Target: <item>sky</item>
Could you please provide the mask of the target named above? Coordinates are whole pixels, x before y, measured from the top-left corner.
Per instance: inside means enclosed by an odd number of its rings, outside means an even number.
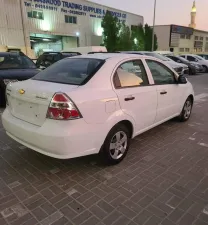
[[[190,12],[193,4],[193,0],[157,0],[156,17],[156,25],[174,24],[187,26],[190,22]],[[105,5],[111,6],[111,7],[138,14],[143,16],[145,22],[152,26],[153,22],[153,16],[154,0],[89,0],[91,1]],[[208,0],[196,0],[197,12],[197,20],[196,18],[197,29],[206,30],[208,31]]]

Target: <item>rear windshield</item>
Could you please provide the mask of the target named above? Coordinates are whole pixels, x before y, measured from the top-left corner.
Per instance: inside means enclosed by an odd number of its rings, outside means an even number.
[[[37,74],[33,79],[36,80],[51,82],[67,84],[76,85],[83,85],[100,69],[104,62],[104,60],[97,59],[81,58],[68,58],[59,61],[46,69]]]

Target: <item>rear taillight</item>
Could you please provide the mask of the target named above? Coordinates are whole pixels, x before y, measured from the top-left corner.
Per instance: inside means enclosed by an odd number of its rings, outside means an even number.
[[[66,94],[62,93],[55,93],[50,103],[47,114],[47,118],[53,119],[56,120],[69,120],[78,119],[82,117],[79,111],[76,106],[72,101]]]

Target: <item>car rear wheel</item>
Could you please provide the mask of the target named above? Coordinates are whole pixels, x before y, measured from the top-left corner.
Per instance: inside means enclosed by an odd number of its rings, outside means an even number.
[[[193,101],[192,101],[191,97],[188,97],[185,103],[181,113],[179,117],[180,121],[183,122],[187,121],[190,117],[191,115],[193,105]]]
[[[117,164],[123,160],[126,155],[129,148],[130,140],[130,132],[125,125],[121,124],[117,124],[119,125],[114,126],[111,130],[107,136],[103,146],[100,152],[100,154],[101,160],[105,162],[106,164],[111,165]]]
[[[193,69],[189,68],[189,75],[196,75],[196,71]]]

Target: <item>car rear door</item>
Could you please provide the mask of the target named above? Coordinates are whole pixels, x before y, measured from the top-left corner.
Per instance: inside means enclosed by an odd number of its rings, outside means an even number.
[[[121,63],[117,68],[113,78],[114,89],[119,99],[120,105],[123,112],[129,115],[134,119],[136,124],[135,133],[138,134],[146,130],[152,126],[155,120],[156,115],[157,101],[157,96],[156,87],[151,85],[152,81],[148,74],[147,74],[142,61],[143,60],[137,59],[135,60],[129,60]]]
[[[157,91],[158,104],[157,107],[157,113],[155,123],[159,123],[167,120],[175,116],[179,115],[179,114],[181,110],[181,99],[183,99],[183,87],[177,83],[176,78],[174,72],[162,63],[158,61],[156,61],[152,59],[146,59],[146,62],[152,75]]]

